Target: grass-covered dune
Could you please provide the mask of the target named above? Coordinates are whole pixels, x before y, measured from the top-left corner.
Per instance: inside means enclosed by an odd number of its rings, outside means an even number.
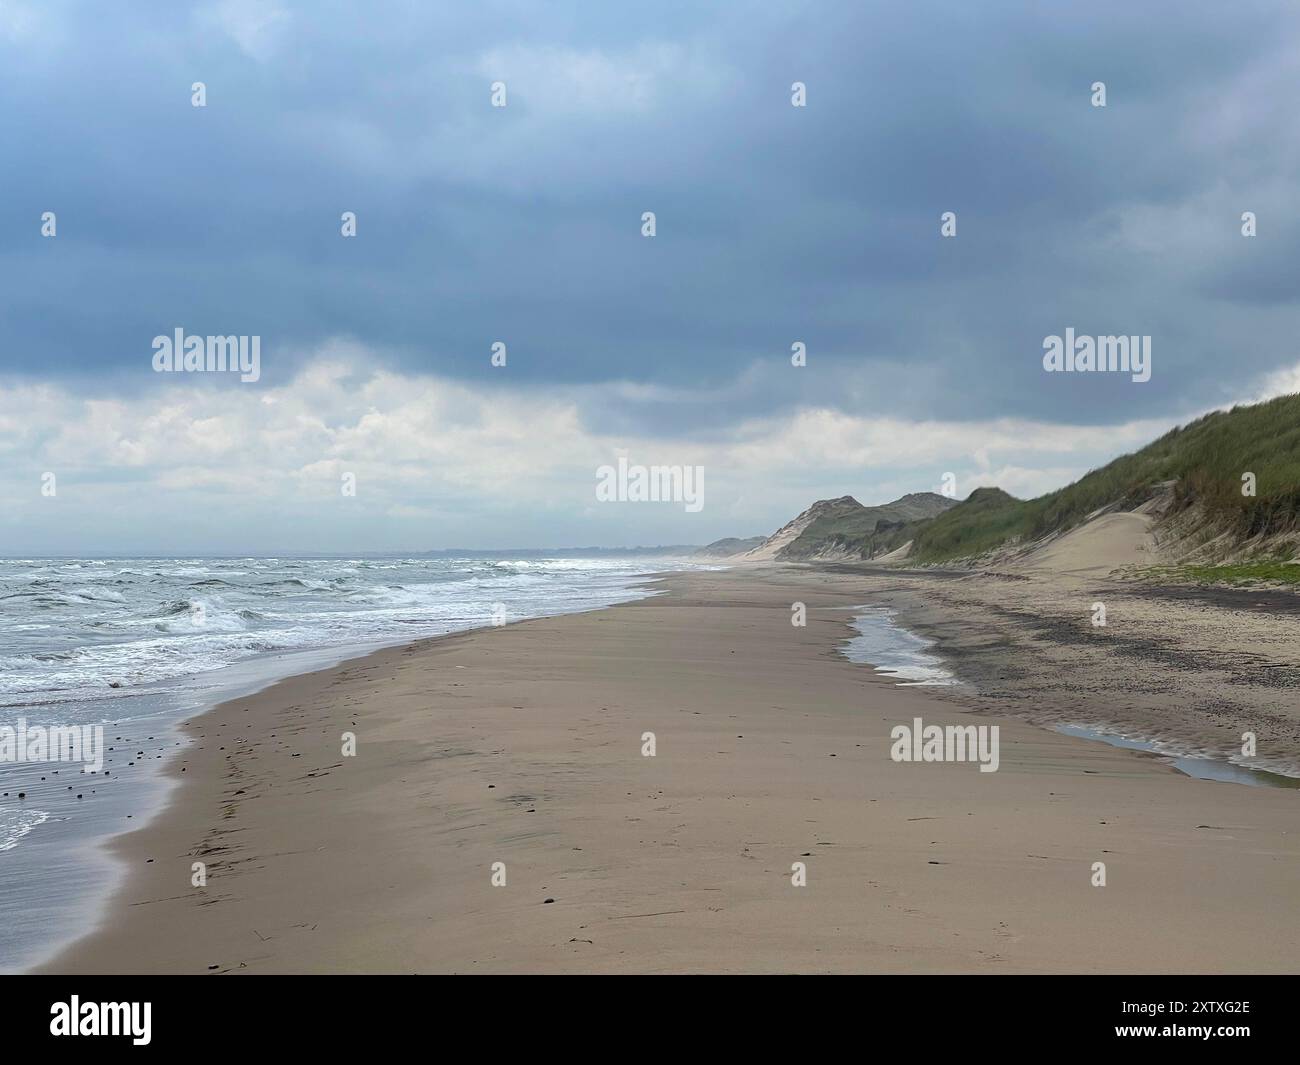
[[[1029,500],[1019,500],[996,488],[977,489],[968,499],[933,519],[916,523],[905,530],[913,542],[912,559],[933,563],[983,553],[1012,542],[1029,542],[1072,527],[1099,509],[1132,509],[1151,497],[1163,483],[1172,482],[1174,514],[1195,506],[1206,524],[1230,533],[1241,541],[1295,531],[1300,524],[1300,395],[1292,395],[1210,414],[1168,433],[1137,452],[1120,457],[1060,490]],[[1255,496],[1243,495],[1243,476],[1254,474]]]

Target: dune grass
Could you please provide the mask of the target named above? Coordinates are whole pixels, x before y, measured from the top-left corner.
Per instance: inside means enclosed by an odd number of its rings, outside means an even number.
[[[1018,500],[997,489],[977,489],[968,500],[915,529],[914,558],[927,563],[983,553],[1011,542],[1033,540],[1068,529],[1103,507],[1131,509],[1150,497],[1160,483],[1174,481],[1174,502],[1177,510],[1199,503],[1208,520],[1220,522],[1243,539],[1287,531],[1300,525],[1300,395],[1289,395],[1262,403],[1210,414],[1168,433],[1141,450],[1119,458],[1062,489],[1031,500]],[[1254,474],[1255,496],[1243,495],[1243,475]]]
[[[1300,585],[1300,564],[1292,564],[1276,561],[1257,562],[1210,565],[1184,565],[1145,567],[1132,571],[1127,575],[1141,580],[1237,586],[1260,584]]]

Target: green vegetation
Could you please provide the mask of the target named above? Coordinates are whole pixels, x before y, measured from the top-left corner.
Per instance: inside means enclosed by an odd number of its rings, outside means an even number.
[[[1144,580],[1204,584],[1222,584],[1237,586],[1263,583],[1300,584],[1300,565],[1277,561],[1215,565],[1185,565],[1145,567],[1131,571],[1125,575]]]
[[[1026,533],[1029,505],[998,488],[978,488],[962,503],[915,530],[912,557],[922,561],[937,561],[980,554],[993,549],[1006,542],[1022,538]]]
[[[965,501],[915,529],[913,557],[926,563],[979,554],[1007,543],[1031,541],[1072,527],[1100,508],[1132,509],[1150,497],[1161,483],[1173,481],[1175,510],[1199,504],[1208,520],[1222,525],[1241,539],[1284,532],[1300,527],[1300,395],[1290,395],[1262,403],[1209,414],[1186,426],[1175,429],[1139,451],[1121,457],[1064,488],[1032,500],[1020,501],[997,489],[978,489]],[[1242,496],[1242,476],[1247,472],[1256,475],[1256,496]]]
[[[809,510],[814,514],[809,524],[782,552],[782,557],[789,559],[809,558],[829,550],[841,549],[865,557],[891,550],[910,539],[910,535],[899,537],[900,533],[956,505],[952,500],[935,493],[913,493],[885,505],[865,507],[851,497],[820,501]]]

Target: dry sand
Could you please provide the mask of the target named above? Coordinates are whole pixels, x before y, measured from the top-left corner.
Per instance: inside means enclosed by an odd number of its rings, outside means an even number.
[[[146,827],[115,846],[131,872],[102,927],[46,967],[63,972],[1157,972],[1295,971],[1300,935],[1300,793],[1189,779],[1153,758],[1028,725],[1013,713],[1067,713],[1074,699],[1063,639],[1034,642],[1035,604],[1051,603],[1083,644],[1078,601],[1095,590],[1086,583],[766,568],[668,578],[665,595],[595,613],[521,623],[380,652],[216,708],[190,725],[197,742],[171,768],[185,777],[175,802]],[[970,676],[1005,670],[1004,692],[944,698],[935,689],[898,687],[838,652],[848,634],[849,607],[889,597],[957,642],[954,659]],[[928,723],[997,723],[1002,764],[995,774],[970,764],[902,764],[890,761],[890,728],[921,716]],[[1148,660],[1111,651],[1110,682],[1142,675]],[[1099,640],[1121,641],[1126,604]],[[206,888],[191,888],[191,862],[207,862]],[[340,758],[340,734],[357,734],[357,756]],[[791,627],[791,601],[808,607],[806,628]],[[791,885],[793,862],[807,864],[807,887]],[[1092,887],[1093,862],[1106,863],[1107,887]],[[507,886],[491,886],[492,863],[505,863]],[[643,757],[642,733],[655,732],[656,757]],[[1176,701],[1146,712],[1177,721]]]

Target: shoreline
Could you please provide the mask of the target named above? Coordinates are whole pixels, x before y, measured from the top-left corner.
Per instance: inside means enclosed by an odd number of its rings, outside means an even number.
[[[183,693],[171,706],[155,713],[161,741],[150,735],[145,741],[143,725],[128,740],[153,744],[149,750],[162,764],[141,761],[142,777],[132,781],[133,794],[116,796],[117,816],[127,816],[127,823],[93,829],[80,824],[76,830],[85,838],[77,842],[93,851],[89,858],[72,858],[61,841],[43,838],[39,841],[66,869],[66,874],[77,881],[94,880],[99,884],[61,901],[42,915],[47,921],[101,928],[107,920],[114,900],[124,888],[129,870],[122,857],[120,842],[148,829],[177,799],[184,777],[179,770],[184,752],[196,741],[190,725],[235,700],[255,697],[287,680],[346,667],[350,663],[412,642],[412,638],[380,637],[353,643],[301,648],[258,655],[213,671],[182,678]],[[40,970],[89,933],[84,931],[60,937],[57,943],[24,949],[6,957],[0,956],[0,973],[20,973]],[[627,575],[617,603],[652,595],[657,572],[676,572],[651,570]],[[22,844],[21,861],[39,866],[32,841]],[[416,638],[417,643],[489,628],[484,626]],[[518,620],[572,613],[571,608],[563,608]],[[121,766],[108,759],[121,781]],[[577,609],[598,611],[606,603]],[[153,694],[146,688],[141,697],[148,698]],[[116,728],[122,727],[115,721],[104,724]],[[39,891],[39,884],[23,884]]]
[[[132,814],[132,824],[98,837],[94,843],[94,864],[111,883],[88,897],[80,905],[81,912],[68,915],[74,920],[85,920],[97,930],[106,924],[114,901],[125,885],[130,871],[122,857],[120,841],[146,831],[178,800],[185,777],[175,770],[189,746],[196,742],[189,726],[234,700],[257,696],[294,677],[329,671],[397,645],[386,643],[380,647],[360,648],[321,648],[270,655],[263,663],[253,660],[227,668],[232,672],[245,674],[244,679],[221,686],[219,693],[208,694],[188,709],[176,708],[161,724],[173,742],[161,765],[151,771],[151,775],[138,785],[144,794],[153,796],[144,814]],[[69,937],[39,952],[23,964],[1,970],[11,974],[38,971],[91,932]],[[305,671],[257,670],[253,667],[283,658],[316,662]]]
[[[413,641],[289,678],[191,717],[183,727],[192,738],[165,770],[186,783],[147,825],[115,837],[110,849],[127,870],[95,930],[33,968],[61,972],[373,971],[1101,971],[1086,960],[1099,936],[1142,972],[1177,953],[1134,951],[1134,897],[1088,885],[1089,862],[1111,852],[1118,825],[1137,855],[1153,837],[1190,854],[1236,812],[1251,843],[1220,869],[1265,863],[1246,903],[1218,873],[1191,888],[1216,912],[1233,905],[1233,941],[1187,928],[1175,964],[1221,971],[1282,971],[1295,944],[1261,926],[1285,917],[1286,884],[1300,888],[1300,854],[1284,830],[1295,807],[1263,789],[1221,786],[1184,776],[1153,758],[1056,733],[888,680],[842,656],[855,606],[880,593],[871,577],[792,568],[743,569],[652,578],[665,593],[608,608]],[[1004,730],[1002,770],[983,779],[968,765],[899,766],[884,755],[882,726],[916,716],[943,722],[972,709]],[[1036,935],[1014,933],[1001,899],[1045,875]],[[941,881],[937,919],[947,935],[909,930],[943,864],[974,871]],[[920,842],[914,832],[931,821],[953,822],[974,835]],[[1169,867],[1130,855],[1143,884],[1168,888]],[[1080,938],[1056,906],[1107,916]],[[997,812],[1037,854],[1007,854]],[[790,626],[790,588],[807,598],[808,628]],[[1154,889],[1136,909],[1154,924],[1169,915]],[[808,895],[790,885],[790,864],[803,856],[810,868]],[[1065,789],[1082,789],[1091,818],[1061,807]],[[358,740],[355,762],[340,757],[337,736],[352,727]],[[648,759],[638,749],[644,731],[655,731],[662,749]],[[208,863],[207,887],[190,886],[192,861]],[[490,886],[492,862],[506,862],[507,886]],[[556,913],[571,918],[570,936],[555,938]],[[832,840],[804,827],[826,818]],[[1189,806],[1205,813],[1182,825]],[[765,934],[785,944],[772,954]]]

